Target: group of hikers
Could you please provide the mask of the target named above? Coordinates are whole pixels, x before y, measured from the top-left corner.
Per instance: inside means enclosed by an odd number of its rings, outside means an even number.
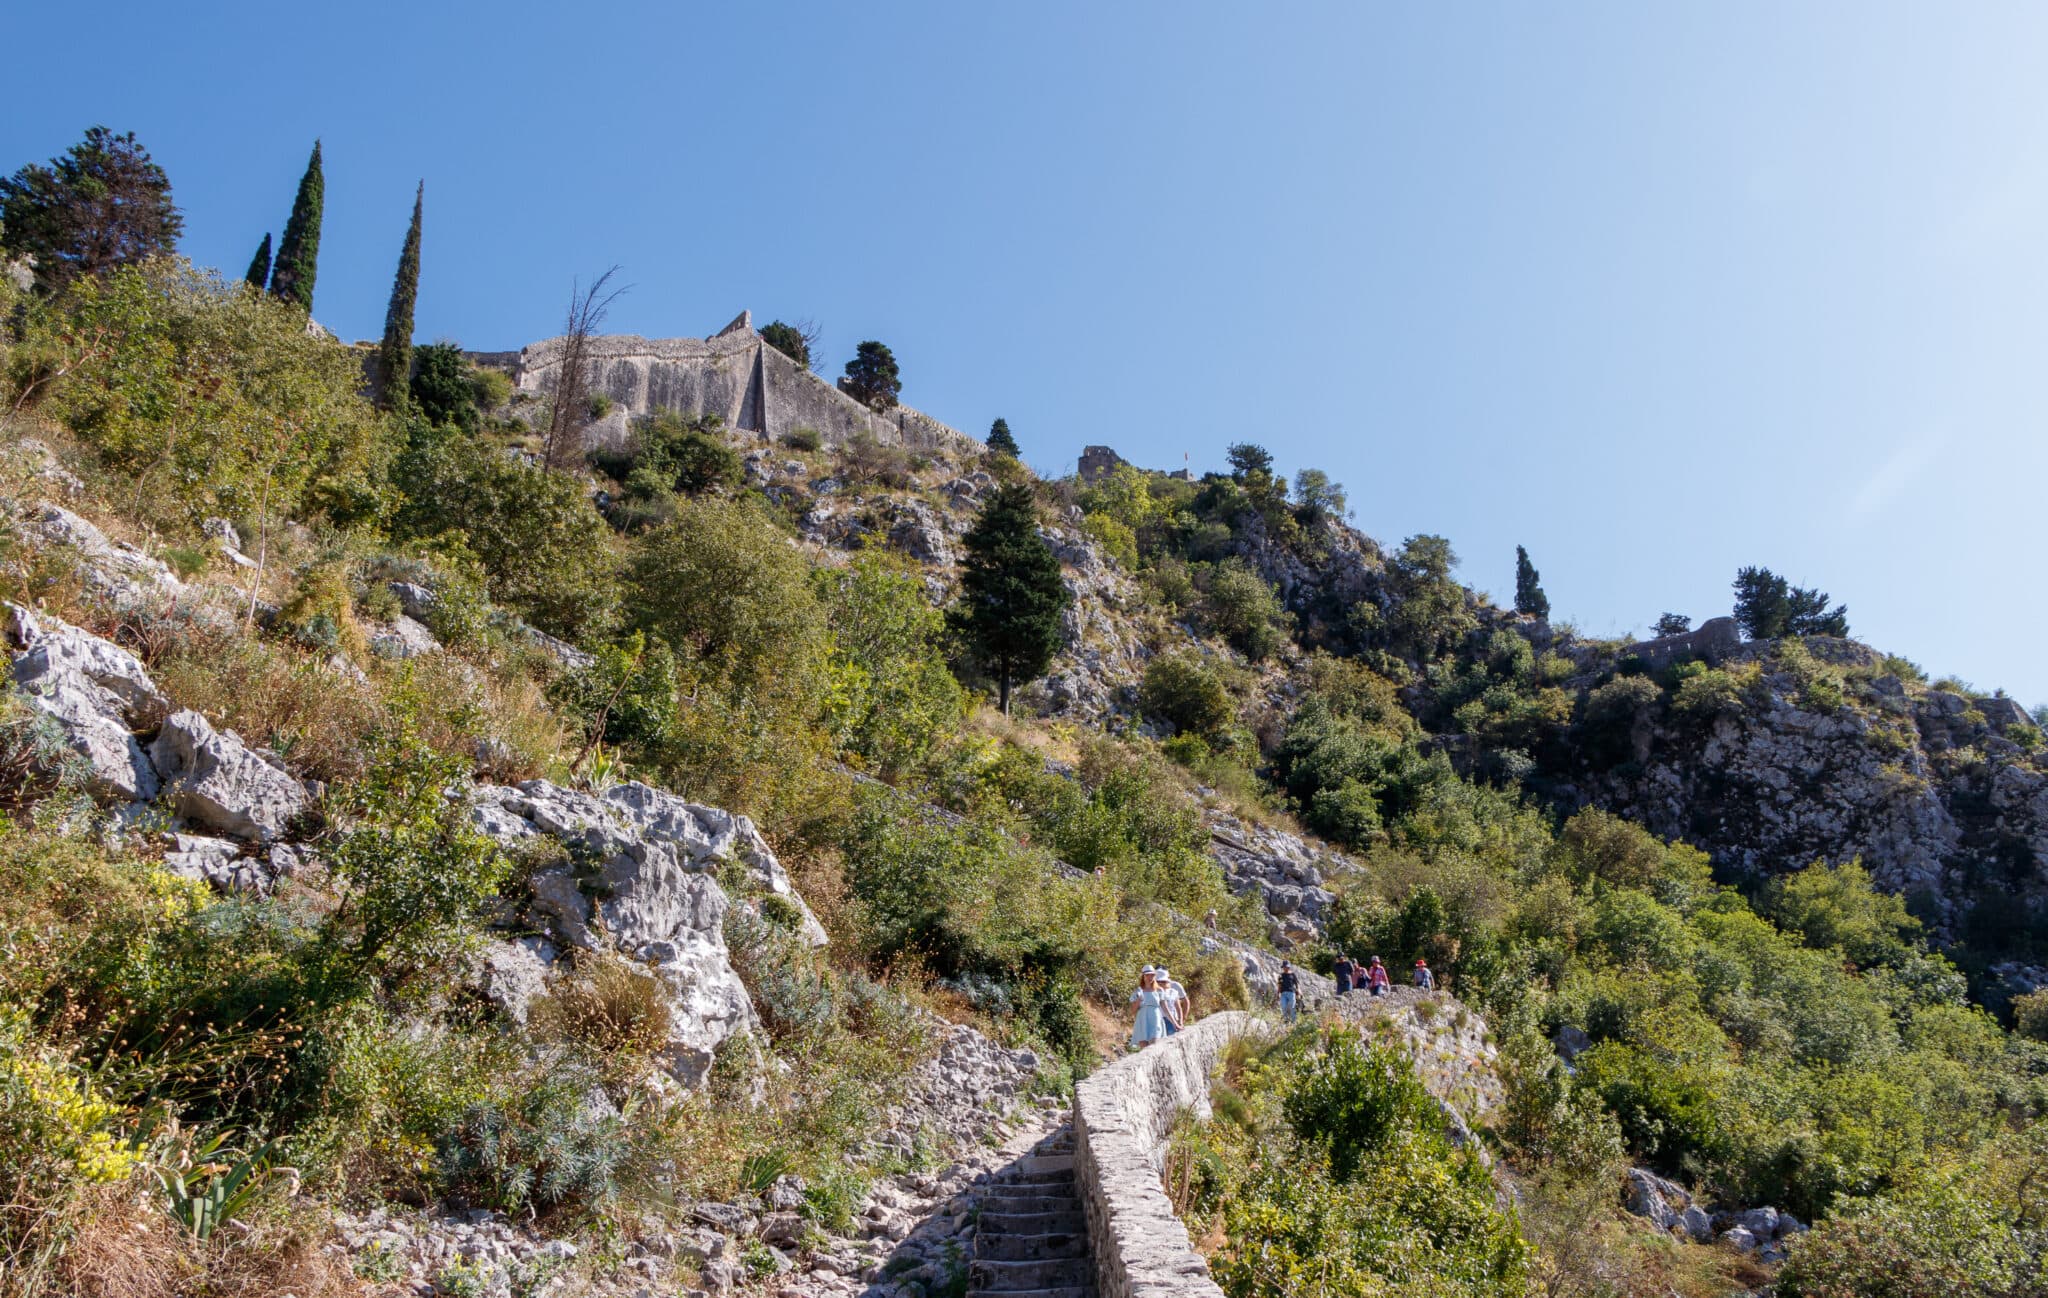
[[[1380,957],[1375,955],[1367,962],[1359,962],[1340,954],[1334,962],[1332,971],[1336,995],[1341,998],[1355,989],[1376,997],[1391,992],[1391,978]],[[1283,960],[1277,980],[1280,1008],[1284,1021],[1291,1025],[1297,1019],[1299,1000],[1299,978],[1290,962]],[[1425,958],[1417,958],[1412,973],[1412,984],[1421,990],[1434,990],[1435,980]]]
[[[1134,1050],[1179,1032],[1190,1020],[1191,1002],[1185,987],[1173,979],[1166,967],[1147,965],[1141,970],[1138,989],[1129,998],[1137,1010],[1129,1045]],[[1339,954],[1332,967],[1336,995],[1341,998],[1355,989],[1376,997],[1391,992],[1391,976],[1378,955],[1363,963]],[[1282,960],[1277,981],[1280,1009],[1285,1023],[1295,1023],[1299,1005],[1299,977],[1290,961]],[[1417,958],[1410,977],[1415,988],[1434,991],[1435,977],[1425,958]]]

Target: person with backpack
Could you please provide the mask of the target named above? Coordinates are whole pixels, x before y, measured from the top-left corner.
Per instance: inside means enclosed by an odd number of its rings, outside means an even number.
[[[1390,978],[1379,956],[1373,956],[1365,972],[1364,978],[1371,996],[1377,997],[1387,994],[1390,990]]]
[[[1340,954],[1333,965],[1333,977],[1335,981],[1335,994],[1341,998],[1351,990],[1354,966],[1348,957]]]
[[[1433,974],[1427,964],[1426,959],[1420,957],[1415,961],[1413,975],[1413,982],[1416,987],[1425,991],[1434,990],[1435,984]]]
[[[1282,960],[1277,981],[1281,1013],[1285,1023],[1291,1026],[1296,1022],[1298,1003],[1298,978],[1289,961]]]

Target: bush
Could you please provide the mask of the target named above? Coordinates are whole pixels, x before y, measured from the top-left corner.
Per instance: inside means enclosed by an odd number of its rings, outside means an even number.
[[[939,741],[956,727],[967,710],[967,696],[944,662],[945,617],[928,602],[919,576],[872,552],[857,556],[846,569],[822,571],[819,578],[832,637],[829,665],[833,684],[825,720],[841,747],[869,767],[893,773],[909,769],[924,761]]]
[[[1597,759],[1612,763],[1638,756],[1648,745],[1655,710],[1663,699],[1663,691],[1654,680],[1644,676],[1622,676],[1596,688],[1587,695],[1581,707],[1580,726],[1589,750]]]
[[[635,446],[630,459],[632,474],[646,473],[649,481],[659,482],[669,489],[693,494],[730,488],[742,481],[743,462],[723,438],[723,420],[715,414],[688,419],[666,409],[641,421],[636,431]]]
[[[428,425],[473,433],[480,424],[478,372],[474,371],[456,344],[441,342],[414,348],[414,367],[409,387],[415,411]],[[497,371],[490,371],[503,385],[509,397],[510,380]],[[494,386],[487,395],[497,395]],[[492,405],[503,404],[501,398]]]
[[[819,451],[822,446],[822,436],[817,429],[806,426],[798,426],[785,434],[784,443],[792,450],[809,453]]]
[[[446,543],[478,560],[492,599],[525,615],[546,632],[571,638],[597,638],[616,625],[620,614],[620,589],[610,530],[574,479],[524,462],[488,446],[454,438],[407,454],[396,474],[406,497],[393,524],[399,538]]]
[[[255,520],[319,512],[349,522],[375,513],[392,444],[390,429],[362,396],[362,364],[349,349],[306,335],[304,313],[274,298],[250,293],[176,259],[160,258],[98,278],[81,279],[46,315],[35,316],[31,342],[49,342],[73,367],[46,405],[109,465],[133,477],[137,504],[173,506],[159,514],[192,526],[209,515]]]
[[[668,1045],[671,1023],[668,991],[658,978],[636,963],[615,955],[593,955],[580,962],[574,978],[558,979],[547,994],[534,998],[528,1006],[528,1025],[541,1039],[574,1043],[588,1052],[617,1093],[622,1094],[648,1071],[652,1059]]]
[[[1350,1182],[1368,1156],[1391,1145],[1407,1127],[1423,1125],[1436,1119],[1435,1103],[1414,1077],[1404,1058],[1387,1048],[1364,1045],[1355,1032],[1336,1034],[1297,1074],[1283,1096],[1283,1110],[1298,1142],[1323,1148],[1333,1178],[1340,1183]]]
[[[1167,722],[1179,733],[1213,739],[1221,736],[1234,720],[1235,712],[1230,693],[1216,673],[1193,655],[1176,654],[1158,656],[1148,663],[1140,693],[1140,705],[1145,714]]]
[[[1205,599],[1205,615],[1210,628],[1254,661],[1264,660],[1277,650],[1284,640],[1292,621],[1271,585],[1264,580],[1242,559],[1231,558],[1218,565],[1211,575]]]
[[[438,1144],[439,1173],[445,1192],[456,1201],[512,1214],[526,1208],[602,1207],[618,1196],[621,1176],[631,1157],[631,1135],[625,1117],[590,1102],[598,1078],[585,1069],[556,1057],[544,1060],[537,1077],[529,1077],[490,1100],[468,1107]]]

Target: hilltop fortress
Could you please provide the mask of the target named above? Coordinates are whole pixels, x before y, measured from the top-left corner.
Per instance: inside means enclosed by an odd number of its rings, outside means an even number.
[[[594,336],[586,344],[591,371],[587,391],[611,398],[612,410],[589,426],[588,437],[593,445],[616,445],[625,439],[635,418],[667,409],[689,416],[715,413],[731,428],[777,443],[797,429],[814,429],[825,446],[838,446],[865,431],[880,443],[914,450],[979,452],[979,441],[907,406],[875,412],[770,345],[753,329],[750,311],[742,314],[710,338],[649,339],[630,335]],[[529,345],[517,352],[469,353],[471,360],[509,373],[519,393],[538,398],[554,391],[565,340],[558,337]]]

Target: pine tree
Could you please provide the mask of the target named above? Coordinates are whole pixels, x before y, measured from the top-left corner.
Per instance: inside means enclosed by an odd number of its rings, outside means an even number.
[[[1531,562],[1524,547],[1517,545],[1517,554],[1515,609],[1517,613],[1547,620],[1550,609],[1549,602],[1540,585],[1540,575]]]
[[[9,254],[33,256],[37,281],[46,290],[56,290],[80,275],[94,275],[175,250],[184,219],[172,201],[168,176],[131,132],[119,135],[100,125],[87,130],[84,140],[47,164],[31,164],[0,180],[0,244]]]
[[[382,388],[379,401],[385,409],[399,409],[406,404],[412,361],[412,343],[420,266],[423,200],[423,180],[417,189],[410,227],[403,245],[388,306],[381,350]]]
[[[1000,417],[994,420],[986,440],[988,449],[992,452],[1018,458],[1020,453],[1018,445],[1011,432],[1006,420]]]
[[[266,290],[269,280],[272,263],[272,237],[267,231],[245,274],[245,281],[259,293]]]
[[[278,244],[270,285],[271,295],[295,302],[310,315],[313,304],[324,195],[324,183],[320,142],[316,140],[305,172],[301,179],[290,216]]]
[[[1062,644],[1062,614],[1071,602],[1056,559],[1039,535],[1036,507],[1030,487],[1015,484],[997,489],[965,539],[966,551],[961,600],[951,617],[979,664],[998,680],[1000,708],[1007,716],[1013,685],[1040,676]]]
[[[846,364],[844,386],[848,394],[877,412],[886,411],[897,405],[901,387],[899,366],[890,349],[879,341],[870,340],[859,343],[855,357]]]

